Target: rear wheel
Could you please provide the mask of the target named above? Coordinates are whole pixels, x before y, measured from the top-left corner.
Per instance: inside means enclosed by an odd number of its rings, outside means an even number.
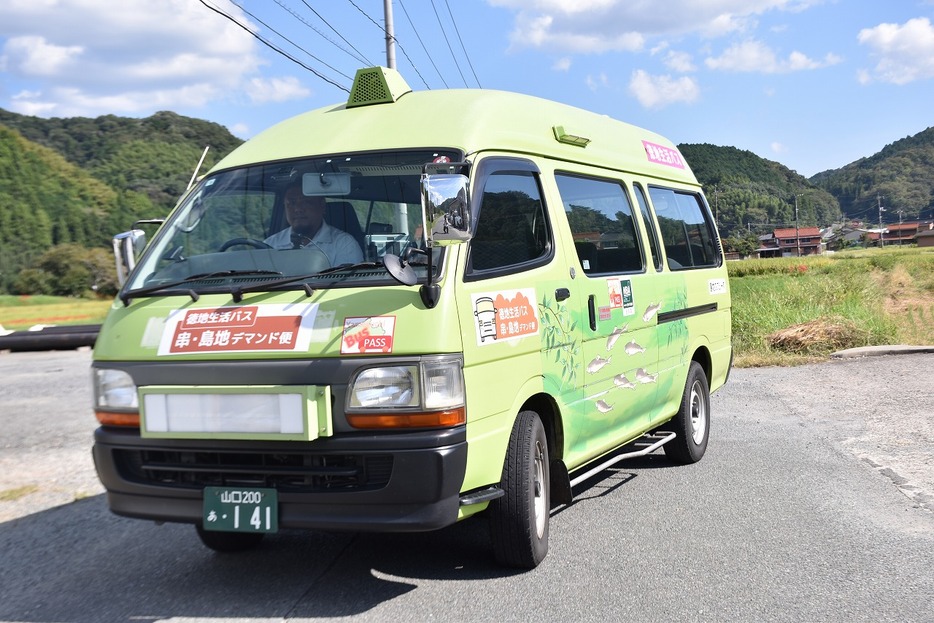
[[[710,406],[708,381],[703,369],[696,361],[691,361],[679,412],[664,428],[676,433],[677,437],[663,446],[666,454],[670,460],[682,464],[690,464],[699,461],[705,453],[709,437],[710,423]]]
[[[196,525],[196,530],[200,539],[205,546],[217,552],[228,553],[244,551],[252,548],[258,545],[264,539],[264,533],[260,532],[233,532],[211,531],[205,530],[201,525]]]
[[[518,416],[510,437],[501,482],[505,495],[492,502],[489,509],[492,541],[495,558],[501,564],[512,567],[533,569],[546,557],[548,546],[550,499],[548,446],[544,428],[537,413],[523,410]]]

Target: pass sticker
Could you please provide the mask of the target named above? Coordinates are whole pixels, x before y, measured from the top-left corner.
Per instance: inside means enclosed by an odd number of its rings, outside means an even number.
[[[634,315],[635,311],[631,280],[627,279],[623,280],[614,278],[607,280],[608,291],[611,309],[623,309],[623,316],[629,316]]]
[[[643,144],[648,161],[663,165],[681,169],[685,169],[685,163],[680,153],[675,149],[643,140]]]
[[[499,341],[517,339],[537,334],[540,325],[535,289],[524,289],[482,294],[475,294],[471,296],[478,345],[490,344]]]
[[[344,319],[341,346],[341,354],[387,354],[392,352],[396,316],[373,316],[371,317],[349,317]]]
[[[281,351],[308,350],[317,305],[247,305],[177,310],[171,313],[166,321],[158,349],[158,356],[198,353]]]

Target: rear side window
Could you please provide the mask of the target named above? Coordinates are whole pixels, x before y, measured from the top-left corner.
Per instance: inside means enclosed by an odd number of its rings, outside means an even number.
[[[718,266],[720,257],[717,245],[715,232],[711,217],[700,196],[696,193],[682,192],[664,188],[650,187],[649,194],[656,213],[660,233],[666,253],[669,269],[674,270]]]
[[[542,259],[548,251],[548,229],[537,178],[533,172],[517,171],[493,172],[486,178],[475,233],[470,245],[470,264],[473,271],[504,269]]]
[[[640,246],[629,198],[620,182],[557,173],[556,180],[575,244],[575,248],[585,274],[637,272],[644,269],[643,253]]]

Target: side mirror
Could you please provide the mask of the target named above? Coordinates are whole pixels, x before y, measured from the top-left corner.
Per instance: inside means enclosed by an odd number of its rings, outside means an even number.
[[[115,258],[118,283],[122,286],[125,282],[129,274],[133,269],[140,254],[146,243],[146,236],[145,232],[139,229],[135,229],[116,235],[113,239],[113,250]]]
[[[465,175],[457,174],[424,174],[421,181],[422,207],[428,230],[427,235],[430,246],[441,246],[462,243],[470,240],[470,214],[468,189],[469,181]]]

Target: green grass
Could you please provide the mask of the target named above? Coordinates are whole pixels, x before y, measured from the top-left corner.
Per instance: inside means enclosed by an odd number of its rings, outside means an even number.
[[[729,263],[733,301],[733,325],[736,366],[791,365],[825,358],[834,351],[849,347],[895,344],[934,345],[934,253],[912,247],[866,250],[813,257],[752,260]],[[794,328],[804,341],[790,343],[778,339]]]
[[[102,322],[111,305],[111,300],[89,299],[51,296],[26,296],[0,295],[0,326],[8,330],[24,330],[38,324],[57,325],[98,324]]]

